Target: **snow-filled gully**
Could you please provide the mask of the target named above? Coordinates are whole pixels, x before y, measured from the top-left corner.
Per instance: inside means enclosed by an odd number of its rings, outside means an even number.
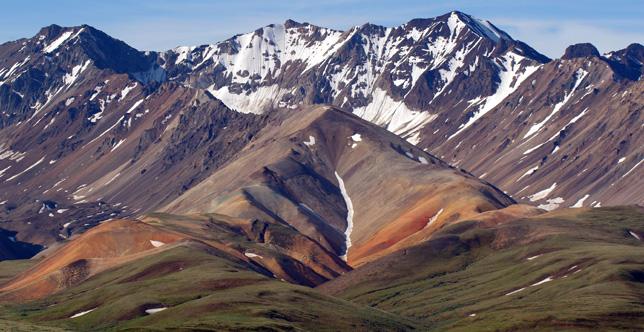
[[[349,197],[343,180],[336,171],[335,175],[338,181],[341,192],[348,210],[347,217],[347,227],[345,233],[344,231],[345,237],[345,242],[346,252],[340,257],[345,261],[347,261],[347,257],[348,251],[351,246],[351,241],[350,236],[353,229],[353,221],[354,211],[352,203],[350,197]]]

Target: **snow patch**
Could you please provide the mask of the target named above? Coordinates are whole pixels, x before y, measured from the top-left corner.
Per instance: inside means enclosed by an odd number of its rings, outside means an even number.
[[[165,243],[160,241],[150,240],[150,243],[155,247],[159,247],[165,244]]]
[[[81,73],[85,71],[91,62],[91,60],[87,60],[84,64],[80,65],[78,65],[73,68],[71,73],[67,73],[63,78],[64,84],[68,85],[67,89],[77,80]]]
[[[565,94],[564,98],[561,102],[557,103],[550,114],[540,122],[533,125],[524,136],[524,139],[540,131],[543,126],[555,115],[560,111],[563,106],[565,106],[574,94],[577,89],[586,76],[587,76],[588,72],[583,70],[584,69],[580,69],[575,72],[576,77],[576,81],[573,87],[569,93]]]
[[[556,183],[553,183],[552,186],[537,193],[532,195],[527,196],[530,200],[532,202],[540,200],[548,196],[556,187]]]
[[[541,256],[542,255],[535,255],[537,256],[528,257],[527,260],[530,261],[537,258]]]
[[[84,315],[93,311],[97,309],[99,307],[95,308],[86,311],[80,312],[69,317],[70,319],[72,318],[76,318]]]
[[[426,158],[419,156],[418,159],[420,163],[424,164],[428,164],[428,162]]]
[[[125,98],[129,93],[132,90],[139,84],[135,83],[132,87],[126,86],[121,92],[121,100],[125,99]]]
[[[263,257],[259,255],[252,253],[246,252],[243,254],[247,257],[252,258],[256,258],[256,257],[264,259],[263,258]]]
[[[112,148],[110,152],[111,152],[118,148],[126,139],[123,139],[121,140]]]
[[[585,196],[580,199],[572,206],[570,207],[575,208],[579,208],[583,207],[583,205],[584,201],[590,196],[587,194]]]
[[[144,311],[148,314],[153,314],[167,309],[167,307],[160,307],[162,308],[157,308],[147,309]]]
[[[112,182],[119,176],[120,176],[120,173],[117,173],[114,177],[107,182],[106,182],[104,186],[106,186]]]
[[[536,283],[531,285],[530,287],[531,287],[543,284],[544,283],[549,282],[553,280],[553,276],[549,276],[551,277],[548,277]]]
[[[515,181],[515,182],[519,182],[523,177],[530,175],[539,169],[539,165],[538,165],[534,167],[525,172],[520,178]]]
[[[316,139],[315,141],[315,137],[310,135],[309,137],[309,141],[308,142],[304,141],[306,142],[302,142],[307,146],[311,147],[311,146],[315,145]]]
[[[35,167],[42,162],[45,158],[45,156],[38,161],[26,169],[19,173],[5,180],[5,182],[7,182],[14,179],[30,170]]]
[[[70,38],[70,37],[74,31],[70,30],[65,32],[59,37],[54,41],[46,47],[43,50],[44,53],[50,53],[52,52],[61,46],[66,40]]]
[[[129,113],[128,114],[135,110],[144,100],[145,99],[142,99],[138,101],[125,113]]]
[[[101,86],[97,86],[94,91],[96,92],[91,96],[89,100],[92,101],[98,96],[101,91],[103,87]]]
[[[629,231],[629,234],[633,236],[635,238],[641,241],[642,241],[642,238],[637,234],[631,231]]]
[[[524,57],[509,51],[501,60],[499,77],[500,82],[494,94],[485,98],[485,103],[479,106],[478,111],[464,124],[460,126],[456,133],[452,134],[447,140],[449,140],[461,133],[498,105],[513,92],[519,87],[522,82],[533,74],[541,66],[530,66],[523,68],[520,63],[524,60]]]
[[[439,216],[443,211],[445,209],[441,208],[434,216],[429,219],[429,221],[425,227],[425,228],[429,226],[434,222],[436,221]]]
[[[589,108],[586,108],[578,115],[572,119],[570,121],[567,125],[572,124],[576,122],[587,113],[588,109]]]
[[[525,151],[523,154],[524,155],[530,154],[532,152],[536,150],[545,144],[545,142],[543,143],[541,143],[536,146]]]
[[[4,176],[4,172],[5,172],[10,168],[12,167],[10,166],[9,166],[4,169],[0,170],[0,177]]]
[[[361,134],[357,133],[349,137],[353,142],[351,146],[353,148],[355,148],[357,145],[357,143],[362,141]]]
[[[559,207],[565,200],[561,197],[557,197],[555,198],[546,200],[547,204],[542,204],[537,206],[538,208],[543,209],[547,211],[551,211]]]
[[[354,114],[368,121],[380,126],[386,126],[386,129],[398,135],[408,139],[418,132],[422,127],[436,119],[438,115],[427,112],[422,112],[413,110],[407,107],[402,100],[398,101],[393,100],[383,89],[376,88],[372,95],[372,102],[366,106],[354,108]],[[410,141],[412,144],[417,143]]]
[[[353,221],[354,211],[352,202],[348,194],[343,180],[335,170],[335,175],[339,183],[340,190],[343,197],[348,211],[347,218],[347,227],[345,233],[345,242],[346,252],[340,257],[346,262],[349,248],[351,247],[351,240],[350,236],[353,229]]]
[[[519,292],[525,289],[525,287],[523,288],[521,288],[517,290],[510,292],[504,295],[506,296]]]
[[[622,176],[621,178],[623,178],[627,176],[629,174],[643,162],[644,162],[644,159],[640,161],[636,164],[627,172],[623,175]]]

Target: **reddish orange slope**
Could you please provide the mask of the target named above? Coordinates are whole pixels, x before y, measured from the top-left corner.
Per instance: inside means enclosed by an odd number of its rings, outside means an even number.
[[[0,300],[19,302],[41,298],[55,292],[79,283],[94,275],[113,267],[157,252],[164,249],[163,244],[174,242],[183,238],[182,236],[151,226],[139,221],[128,219],[122,219],[104,223],[90,230],[31,268],[0,286]]]

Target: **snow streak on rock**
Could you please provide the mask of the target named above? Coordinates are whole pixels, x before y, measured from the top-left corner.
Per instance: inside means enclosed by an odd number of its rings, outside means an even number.
[[[347,227],[345,231],[345,242],[346,252],[340,257],[346,262],[349,248],[351,247],[351,241],[350,236],[353,229],[353,221],[354,211],[352,203],[350,198],[348,194],[343,180],[336,171],[335,175],[338,181],[341,192],[348,210],[347,217]]]
[[[546,123],[549,120],[560,111],[562,107],[566,105],[573,95],[581,83],[588,74],[588,72],[580,68],[575,74],[577,79],[574,86],[569,93],[566,94],[561,102],[555,105],[552,112],[542,121],[533,125],[527,133],[525,134],[524,139],[527,138],[540,131],[540,130]]]
[[[93,311],[97,309],[98,308],[95,308],[75,314],[68,318],[76,318],[84,315]]]
[[[500,64],[496,63],[500,70],[499,76],[501,81],[498,86],[496,91],[493,95],[486,97],[479,101],[480,105],[478,111],[468,121],[460,127],[458,131],[449,137],[448,140],[456,136],[468,128],[487,113],[498,105],[507,97],[518,88],[520,84],[537,70],[539,66],[522,67],[520,63],[526,58],[511,52],[501,58]]]

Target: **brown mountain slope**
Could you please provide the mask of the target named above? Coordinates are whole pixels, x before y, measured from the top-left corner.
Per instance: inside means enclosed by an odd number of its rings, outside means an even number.
[[[467,130],[452,137],[434,136],[421,146],[455,164],[465,168],[497,185],[517,200],[551,209],[561,206],[594,206],[630,203],[642,204],[640,167],[642,158],[641,147],[644,141],[641,128],[644,123],[641,113],[644,90],[644,82],[628,80],[616,59],[636,59],[628,51],[618,52],[612,58],[600,57],[592,45],[580,45],[569,49],[565,57],[542,66],[498,107],[483,116]],[[435,128],[426,127],[428,134]]]
[[[255,141],[242,150],[237,157],[206,180],[187,192],[162,210],[172,213],[214,212],[238,217],[270,220],[287,225],[308,236],[339,256],[343,256],[349,243],[348,261],[350,265],[359,264],[374,254],[424,229],[430,224],[435,229],[482,212],[501,208],[514,203],[511,199],[493,187],[476,179],[464,171],[449,166],[398,137],[355,116],[328,106],[315,106],[299,111],[284,112],[258,135]],[[350,212],[353,222],[349,228],[347,220]],[[345,236],[348,232],[350,243]]]

